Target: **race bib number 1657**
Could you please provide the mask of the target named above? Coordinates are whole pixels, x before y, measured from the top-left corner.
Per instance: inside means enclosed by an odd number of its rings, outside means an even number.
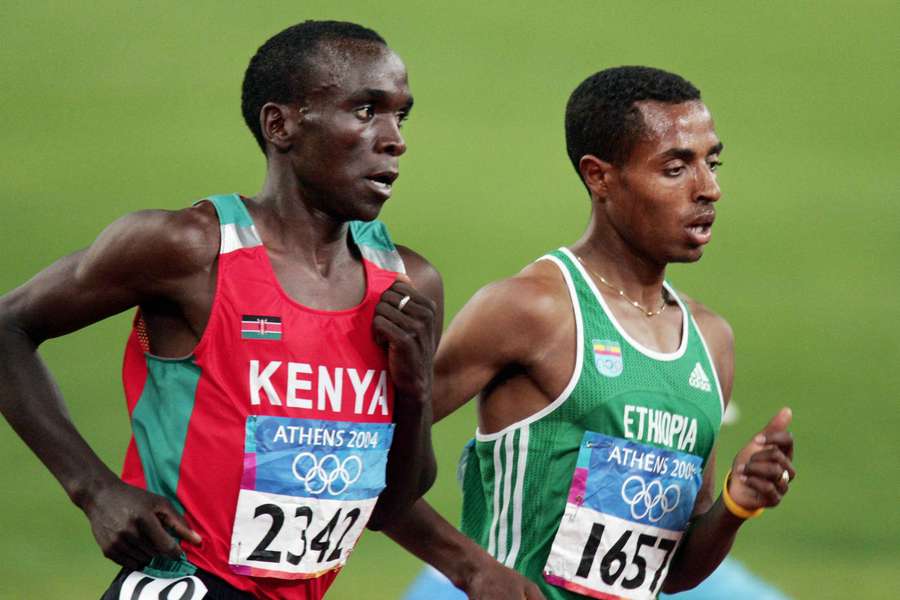
[[[394,425],[313,420],[278,417],[252,416],[247,419],[243,477],[236,510],[229,561],[233,570],[240,574],[290,579],[311,578],[343,565],[364,529],[380,493],[385,486],[385,471]]]
[[[581,445],[565,511],[544,570],[544,578],[550,583],[587,596],[605,599],[652,599],[658,593],[672,557],[690,517],[702,477],[702,460],[698,456],[586,431]]]

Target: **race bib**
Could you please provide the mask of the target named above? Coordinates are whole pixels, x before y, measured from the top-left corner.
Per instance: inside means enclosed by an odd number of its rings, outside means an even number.
[[[158,578],[136,571],[129,574],[121,583],[118,600],[202,600],[206,595],[207,589],[201,580],[192,576],[185,576],[173,578]]]
[[[293,579],[313,578],[344,564],[364,529],[380,493],[385,488],[385,472],[394,425],[313,420],[282,417],[251,416],[247,419],[243,475],[234,522],[229,562],[233,571],[245,575]]]
[[[702,459],[694,455],[586,431],[582,441],[565,511],[543,573],[546,582],[583,595],[605,599],[625,598],[639,600],[654,598],[666,574],[670,561],[687,525],[702,478]]]

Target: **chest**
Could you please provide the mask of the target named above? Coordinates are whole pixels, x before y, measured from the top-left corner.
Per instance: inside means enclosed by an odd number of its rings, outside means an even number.
[[[358,305],[364,298],[366,291],[366,273],[362,262],[355,260],[343,260],[336,264],[326,266],[315,264],[286,252],[267,249],[267,254],[274,277],[287,296],[302,305],[321,310],[345,310]]]

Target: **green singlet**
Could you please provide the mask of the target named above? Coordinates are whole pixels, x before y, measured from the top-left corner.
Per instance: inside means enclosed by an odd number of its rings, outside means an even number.
[[[478,431],[463,453],[459,475],[464,494],[462,530],[504,565],[516,569],[538,584],[548,599],[595,598],[653,598],[658,594],[673,553],[689,520],[702,477],[702,470],[715,443],[723,411],[723,396],[708,349],[690,312],[671,287],[665,286],[682,311],[681,346],[673,353],[656,352],[635,342],[615,319],[587,272],[569,250],[564,248],[540,258],[557,264],[564,276],[574,308],[578,344],[574,373],[561,395],[541,411],[498,432],[486,435]]]

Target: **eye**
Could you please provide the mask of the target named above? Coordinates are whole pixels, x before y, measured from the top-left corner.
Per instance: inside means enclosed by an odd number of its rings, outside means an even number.
[[[664,172],[667,177],[677,177],[684,173],[687,168],[683,165],[678,165],[676,166],[672,166],[664,168]]]
[[[373,105],[369,104],[355,109],[353,114],[362,121],[367,121],[373,118],[375,113]]]
[[[406,122],[409,117],[409,111],[399,111],[396,115],[398,127],[402,128],[403,124]]]
[[[710,169],[710,170],[714,172],[718,170],[719,167],[723,166],[722,162],[718,160],[711,160],[707,162]]]

